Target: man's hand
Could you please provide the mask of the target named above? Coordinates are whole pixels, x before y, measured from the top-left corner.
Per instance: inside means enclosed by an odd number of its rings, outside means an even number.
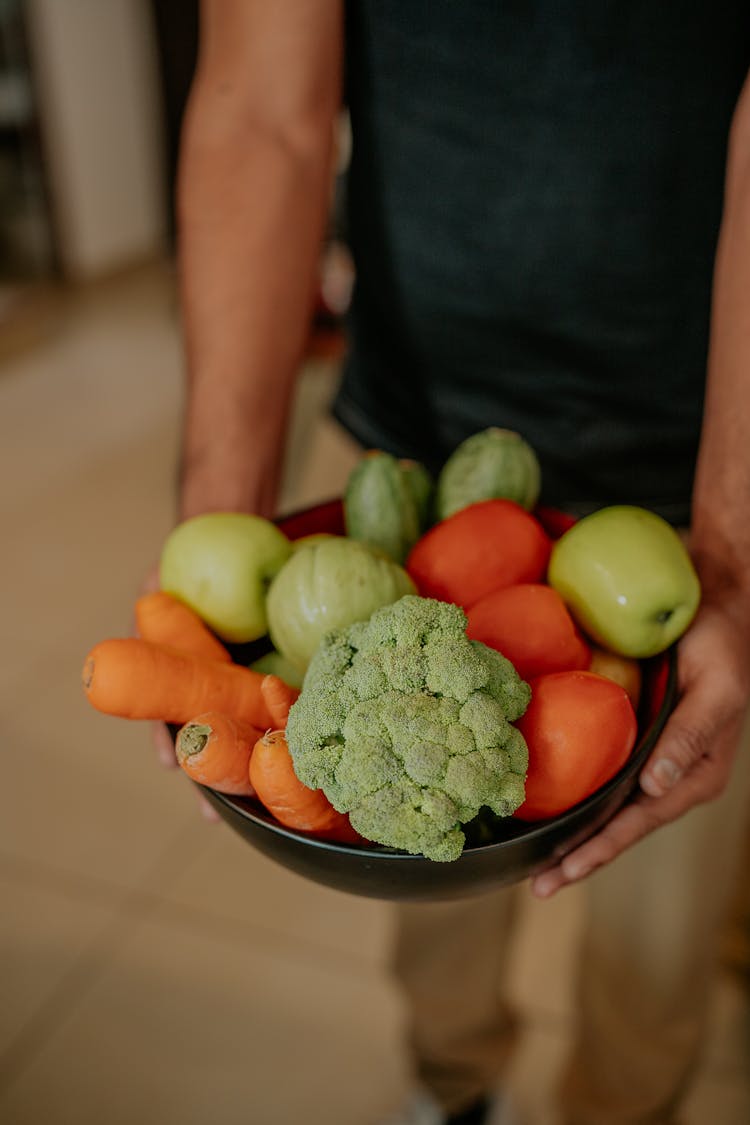
[[[538,898],[547,898],[567,884],[579,881],[652,832],[687,813],[692,807],[720,796],[729,780],[750,695],[750,649],[747,626],[730,608],[708,604],[701,608],[694,622],[678,645],[678,670],[681,699],[640,776],[640,791],[601,831],[565,857],[558,865],[533,878],[531,890]]]

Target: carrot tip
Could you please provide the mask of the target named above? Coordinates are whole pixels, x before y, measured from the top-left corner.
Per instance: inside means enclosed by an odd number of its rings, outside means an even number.
[[[179,760],[183,761],[192,756],[200,753],[205,748],[213,729],[206,724],[190,723],[184,726],[179,733],[176,745],[176,752]]]

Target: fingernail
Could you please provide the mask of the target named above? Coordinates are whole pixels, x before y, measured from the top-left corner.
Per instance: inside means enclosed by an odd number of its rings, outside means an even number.
[[[536,898],[543,899],[549,897],[552,893],[554,889],[554,885],[552,881],[541,878],[536,878],[532,884],[532,892]]]
[[[573,863],[569,865],[563,865],[566,877],[572,881],[576,881],[584,879],[594,870],[595,864],[587,862],[579,864]]]
[[[682,776],[682,772],[675,762],[667,758],[662,758],[652,768],[650,772],[650,777],[655,781],[657,786],[662,793],[666,792],[672,789]]]

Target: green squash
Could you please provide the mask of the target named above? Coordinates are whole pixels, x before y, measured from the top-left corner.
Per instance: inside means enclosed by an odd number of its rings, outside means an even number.
[[[435,490],[435,483],[429,471],[421,462],[409,459],[401,459],[399,464],[404,481],[416,504],[420,534],[427,530],[432,522],[432,508]]]
[[[298,548],[275,576],[269,588],[266,603],[270,639],[275,650],[301,672],[305,671],[323,636],[332,631],[368,619],[375,610],[398,600],[406,594],[416,594],[414,583],[404,569],[389,558],[349,538],[331,536]]]
[[[423,529],[423,512],[429,508],[432,481],[424,467],[415,462],[400,461],[392,455],[383,451],[375,450],[365,455],[350,473],[346,486],[343,499],[346,534],[350,538],[383,552],[396,562],[402,563]]]
[[[438,477],[435,500],[435,515],[439,521],[470,505],[483,500],[499,498],[513,500],[530,512],[535,506],[541,489],[541,472],[537,457],[532,447],[516,432],[492,426],[469,437],[457,447],[445,463]]]

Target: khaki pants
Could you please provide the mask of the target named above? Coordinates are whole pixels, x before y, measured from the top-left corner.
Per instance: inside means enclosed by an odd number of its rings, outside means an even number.
[[[577,1039],[561,1092],[562,1121],[569,1125],[671,1125],[699,1057],[722,924],[739,857],[750,789],[750,722],[746,726],[730,784],[720,799],[695,809],[676,822],[652,834],[585,882],[587,914],[579,959]],[[410,1009],[410,1039],[418,1077],[448,1110],[458,1109],[496,1084],[513,1042],[514,1022],[500,995],[500,981],[518,897],[511,888],[482,898],[443,904],[398,905],[394,968]]]
[[[745,835],[739,877],[730,908],[729,916],[722,945],[722,964],[750,986],[750,822]]]

